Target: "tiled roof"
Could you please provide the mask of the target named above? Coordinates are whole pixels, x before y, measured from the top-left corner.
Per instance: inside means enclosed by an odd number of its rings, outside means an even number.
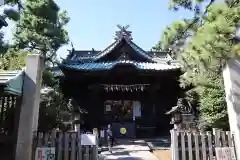
[[[85,50],[74,50],[73,53],[73,55],[70,60],[73,61],[85,60],[93,58],[101,53],[101,51]],[[146,51],[148,55],[154,59],[165,59],[169,58],[169,56],[168,52],[164,51]]]
[[[180,69],[180,65],[177,63],[170,64],[164,63],[153,63],[143,62],[125,61],[114,61],[112,62],[108,62],[100,63],[102,62],[96,63],[84,63],[62,64],[58,67],[62,68],[66,68],[80,70],[92,71],[109,70],[113,68],[118,65],[131,65],[135,67],[140,70],[173,70]]]
[[[119,39],[112,44],[104,50],[105,51],[100,52],[98,56],[94,57],[94,60],[98,59],[102,57],[103,57],[108,54],[123,41],[127,42],[128,45],[134,50],[135,50],[136,53],[139,54],[144,57],[150,60],[152,60],[153,57],[150,57],[146,51],[145,51],[141,48],[131,41],[130,40],[126,40],[125,37],[121,37],[123,38]]]
[[[98,59],[108,54],[109,53],[117,46],[121,43],[123,39],[119,39],[117,40],[109,46],[104,50],[100,52],[97,56],[93,57],[94,60]]]
[[[24,74],[24,70],[19,70],[15,71],[0,71],[0,86],[3,86],[5,94],[6,93],[7,93],[19,95],[22,93],[23,78]]]
[[[137,52],[135,53],[138,53],[144,57],[148,59],[151,59],[153,62],[153,57],[149,56],[147,52],[145,51],[140,47],[133,42],[128,40],[125,41]]]
[[[73,51],[72,56],[69,60],[72,61],[80,61],[84,63],[85,62],[93,62],[109,54],[110,53],[124,41],[138,54],[143,57],[149,60],[150,61],[154,62],[156,59],[161,58],[166,59],[164,58],[169,58],[169,56],[167,52],[161,52],[145,51],[140,47],[133,42],[133,41],[125,39],[123,36],[122,38],[115,41],[104,50],[102,51],[88,50],[90,51]]]

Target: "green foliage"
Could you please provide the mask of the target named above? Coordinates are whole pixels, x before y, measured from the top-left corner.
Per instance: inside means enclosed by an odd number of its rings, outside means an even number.
[[[3,19],[8,18],[12,20],[16,21],[16,29],[14,33],[14,44],[12,45],[5,44],[3,41],[3,33],[0,34],[0,64],[1,62],[0,70],[18,70],[23,68],[26,64],[26,58],[28,54],[37,53],[41,54],[44,58],[47,66],[43,73],[43,87],[48,87],[50,90],[42,95],[42,100],[40,104],[39,121],[39,130],[44,131],[51,129],[57,125],[57,123],[61,122],[61,116],[60,112],[63,110],[72,111],[67,108],[67,104],[69,100],[64,98],[64,96],[59,88],[59,83],[53,76],[51,72],[48,68],[50,63],[49,62],[53,63],[57,61],[56,53],[59,48],[63,45],[68,43],[68,33],[64,27],[68,23],[69,19],[66,11],[60,12],[58,6],[54,0],[27,0],[23,1],[15,0],[5,0],[5,4],[9,7],[4,8],[4,13],[2,16]],[[18,7],[16,10],[16,6]]]
[[[4,15],[10,19],[16,21],[18,21],[20,19],[20,15],[18,10],[11,8],[7,9],[4,10]]]
[[[61,118],[60,114],[61,110],[65,110],[69,99],[65,99],[64,96],[59,88],[59,83],[53,76],[50,70],[48,70],[49,62],[53,63],[57,61],[56,53],[59,48],[63,45],[68,43],[68,34],[64,27],[68,23],[69,19],[66,11],[60,12],[58,6],[54,0],[25,0],[22,4],[15,0],[8,0],[7,3],[13,6],[17,5],[20,9],[16,10],[10,7],[4,10],[4,16],[16,21],[16,28],[14,34],[14,44],[11,46],[4,44],[3,41],[0,41],[0,45],[2,46],[0,51],[1,55],[0,60],[1,65],[0,69],[7,70],[15,70],[22,69],[25,65],[26,56],[33,53],[37,53],[41,54],[44,58],[47,66],[43,73],[43,87],[49,88],[48,92],[42,94],[40,106],[39,119],[39,130],[44,131],[51,129],[57,125],[57,123],[61,122]],[[4,37],[2,36],[0,40]]]
[[[193,32],[194,33],[198,26],[198,23],[194,24],[191,28],[191,29],[186,30],[189,25],[192,22],[189,20],[184,20],[180,21],[174,21],[170,27],[166,27],[162,35],[161,39],[158,43],[154,48],[154,49],[159,50],[167,50],[170,48],[176,49],[175,50],[175,52],[179,52],[178,53],[183,51],[183,48],[186,42],[186,39],[192,36]],[[179,37],[177,40],[175,39],[178,37]],[[185,32],[184,33],[184,34],[181,33]]]
[[[199,0],[201,1],[185,0],[171,0],[171,7],[176,10],[182,7],[191,11],[195,14],[192,19],[179,21],[175,22],[165,30],[162,38],[155,48],[165,49],[169,47],[173,48],[173,50],[179,54],[178,58],[182,65],[184,74],[180,77],[181,87],[187,89],[190,85],[195,87],[185,94],[190,97],[194,94],[197,94],[199,99],[198,104],[200,128],[206,129],[214,127],[226,129],[228,128],[228,117],[223,84],[222,69],[225,63],[228,59],[239,55],[240,44],[233,41],[235,38],[238,27],[238,23],[240,19],[240,6],[232,1],[227,1],[223,2],[217,1],[211,1],[206,5],[204,10],[196,10],[196,8],[200,8],[207,1]]]
[[[22,9],[22,5],[20,0],[5,0],[5,4],[9,7],[5,8],[4,9],[4,13],[3,17],[5,18],[9,18],[11,20],[18,21],[20,18],[20,10]],[[17,5],[17,9],[16,7]]]
[[[9,49],[7,53],[0,58],[0,62],[1,64],[0,69],[5,70],[20,70],[25,66],[26,62],[26,58],[28,54],[32,54],[31,53],[25,50],[14,51],[13,49]]]
[[[52,0],[26,0],[23,5],[23,9],[20,15],[19,21],[17,21],[16,30],[14,34],[14,38],[15,42],[14,46],[16,50],[26,49],[30,52],[35,52],[41,54],[44,58],[47,66],[49,66],[49,62],[53,63],[57,61],[56,51],[63,45],[68,43],[68,33],[65,29],[64,26],[68,23],[69,19],[66,11],[60,12],[58,11],[60,10],[57,4]],[[63,94],[59,89],[58,82],[54,78],[51,72],[46,68],[43,74],[43,87],[49,88],[49,91],[42,95],[42,100],[40,104],[39,121],[39,131],[46,131],[56,126],[61,120],[60,111],[64,109],[68,100],[64,98]]]
[[[170,9],[174,9],[176,12],[180,7],[184,7],[184,8],[189,10],[193,10],[194,6],[204,1],[205,0],[195,0],[197,1],[189,0],[170,0],[169,7]]]
[[[26,0],[23,6],[23,10],[20,15],[20,19],[17,23],[16,30],[14,34],[15,46],[18,49],[27,49],[31,51],[35,51],[41,54],[45,59],[45,61],[51,61],[51,62],[56,60],[56,51],[63,45],[67,43],[69,39],[68,34],[64,27],[68,23],[69,19],[66,11],[59,12],[59,8],[57,4],[52,0]]]
[[[3,41],[4,35],[1,31],[0,34],[0,55],[2,55],[6,53],[9,47],[9,45]]]
[[[57,127],[62,121],[61,112],[65,110],[68,102],[68,100],[64,98],[64,95],[60,92],[52,88],[49,88],[49,91],[46,93],[41,95],[41,100],[42,100],[40,104],[39,117],[38,130],[42,132],[48,131],[52,129]]]
[[[209,4],[207,6],[212,4],[217,0],[170,0],[169,4],[169,8],[175,10],[173,11],[177,11],[181,8],[183,8],[196,13],[194,14],[197,15],[201,13],[201,8],[204,8],[205,4]]]
[[[9,6],[9,7],[4,9],[4,11],[3,15],[0,15],[1,22],[0,26],[0,30],[4,25],[6,28],[7,23],[5,22],[4,22],[6,18],[8,18],[12,20],[18,20],[19,18],[19,10],[14,9],[15,4],[16,5],[20,5],[20,1],[16,0],[5,0],[5,4]],[[9,47],[10,46],[3,41],[4,35],[1,31],[0,34],[0,58],[6,53]],[[10,7],[11,6],[13,7]]]
[[[222,77],[214,76],[213,77],[214,74],[208,77],[209,85],[215,85],[213,86],[203,87],[199,87],[199,88],[198,92],[201,98],[200,101],[200,105],[199,110],[201,114],[200,117],[200,128],[206,129],[211,128],[221,128],[225,130],[229,130],[227,110],[225,96],[225,92],[222,86],[220,88],[218,84],[222,84],[221,79],[222,81]]]
[[[186,72],[185,76],[182,80],[183,83],[191,83],[195,85],[200,96],[200,123],[203,128],[210,127],[228,128],[228,122],[225,98],[225,94],[223,88],[222,68],[224,65],[227,59],[236,56],[237,52],[233,52],[237,45],[230,40],[235,37],[237,28],[237,24],[240,19],[240,8],[236,7],[230,8],[227,4],[223,3],[219,3],[214,5],[209,8],[208,15],[204,19],[204,23],[197,31],[194,36],[189,43],[185,51],[181,56],[182,63]]]

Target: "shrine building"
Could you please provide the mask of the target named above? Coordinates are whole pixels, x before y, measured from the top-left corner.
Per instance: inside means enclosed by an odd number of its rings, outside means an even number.
[[[158,136],[169,134],[169,130],[174,127],[170,123],[171,116],[164,114],[174,106],[176,106],[177,100],[181,94],[181,90],[179,86],[179,77],[181,74],[180,66],[171,56],[168,52],[164,52],[144,51],[141,47],[134,43],[130,31],[126,31],[128,27],[119,27],[121,30],[116,33],[116,37],[114,42],[101,51],[93,50],[72,50],[67,57],[59,66],[61,72],[60,77],[61,86],[66,97],[74,99],[81,108],[87,111],[87,114],[81,116],[81,120],[85,123],[80,127],[89,129],[106,127],[108,124],[112,124],[113,134],[116,138],[140,138]],[[125,128],[127,133],[121,133],[121,128]]]

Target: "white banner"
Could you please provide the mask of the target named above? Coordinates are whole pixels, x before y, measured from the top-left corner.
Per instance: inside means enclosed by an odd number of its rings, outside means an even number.
[[[138,101],[133,101],[133,115],[134,119],[136,117],[141,117],[141,103]]]
[[[55,148],[53,147],[37,147],[36,149],[35,156],[35,160],[55,160]]]
[[[96,145],[96,136],[93,134],[82,134],[81,137],[81,145]]]
[[[215,148],[216,152],[216,156],[217,160],[236,160],[234,149],[233,147],[217,147]]]

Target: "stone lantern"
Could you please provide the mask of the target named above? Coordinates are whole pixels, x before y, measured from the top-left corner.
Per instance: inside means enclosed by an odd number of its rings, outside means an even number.
[[[64,122],[67,123],[70,125],[71,125],[71,129],[75,131],[79,131],[80,130],[80,126],[82,121],[81,119],[81,115],[86,114],[87,114],[89,113],[85,110],[80,108],[80,107],[73,99],[69,99],[69,101],[67,105],[68,111],[64,111],[60,114],[65,115],[65,117],[69,120]]]
[[[166,113],[167,115],[171,115],[171,124],[174,124],[174,129],[193,130],[197,129],[196,128],[196,118],[195,113],[191,105],[183,98],[179,98],[178,101],[177,106],[172,107],[171,110]]]
[[[181,126],[182,120],[182,116],[178,106],[174,106],[170,111],[166,112],[167,115],[171,115],[171,119],[170,124],[174,124],[174,129],[179,129],[183,128]]]

